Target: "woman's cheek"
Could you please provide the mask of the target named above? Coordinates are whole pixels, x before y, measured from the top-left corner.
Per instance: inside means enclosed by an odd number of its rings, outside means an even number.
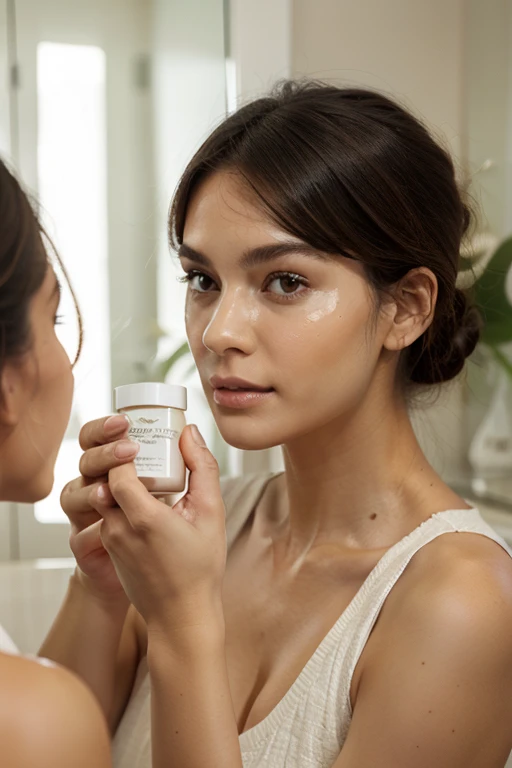
[[[186,333],[193,356],[196,361],[200,352],[202,344],[202,338],[204,331],[200,317],[196,307],[194,307],[193,300],[190,295],[190,290],[187,294],[185,306],[185,325]]]
[[[339,314],[340,300],[339,289],[335,289],[327,292],[316,292],[313,295],[313,301],[306,311],[305,321],[308,323],[316,323],[335,314],[337,311]]]

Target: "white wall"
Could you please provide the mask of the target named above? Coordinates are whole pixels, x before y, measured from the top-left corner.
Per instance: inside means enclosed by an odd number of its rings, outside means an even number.
[[[305,75],[350,83],[357,83],[389,92],[403,101],[444,133],[455,150],[459,151],[459,139],[462,128],[462,89],[464,0],[385,0],[293,0],[292,62],[294,75]]]
[[[229,43],[227,47],[228,61],[234,64],[234,83],[230,83],[234,88],[233,96],[240,101],[250,100],[269,90],[276,80],[289,77],[291,73],[292,41],[292,16],[293,4],[292,0],[259,0],[255,3],[244,0],[232,0],[226,5],[229,34]],[[235,106],[234,100],[230,108]]]
[[[476,174],[474,187],[486,216],[488,229],[496,235],[503,236],[512,232],[512,139],[510,133],[512,117],[512,3],[508,0],[468,0],[467,27],[466,25],[468,48],[466,59],[466,115],[468,128],[467,147],[468,162],[471,172]],[[488,169],[478,172],[484,164],[489,165]]]
[[[439,137],[458,156],[464,144],[461,140],[464,130],[463,91],[464,57],[465,53],[464,0],[430,0],[426,2],[402,0],[293,0],[292,66],[293,76],[309,76],[344,84],[358,84],[387,92],[425,120]],[[458,480],[467,470],[467,443],[464,425],[464,386],[456,384],[445,389],[436,405],[415,413],[415,423],[427,456],[446,480]]]

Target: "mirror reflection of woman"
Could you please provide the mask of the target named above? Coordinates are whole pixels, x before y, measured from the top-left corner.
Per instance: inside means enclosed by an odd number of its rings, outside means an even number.
[[[70,414],[73,389],[73,377],[71,364],[56,335],[60,288],[47,254],[38,220],[20,186],[0,160],[0,497],[4,502],[33,503],[46,497],[52,489],[55,462]],[[87,687],[74,675],[54,664],[16,655],[16,649],[0,627],[0,763],[7,768],[107,768],[111,765],[108,732],[101,711]]]
[[[114,757],[116,768],[242,768],[359,768],[378,765],[382,768],[497,768],[504,765],[512,744],[512,566],[507,546],[429,465],[413,433],[407,408],[417,389],[455,379],[478,341],[480,320],[468,297],[456,287],[460,245],[471,219],[456,183],[452,161],[416,119],[386,97],[361,90],[291,83],[239,110],[216,129],[188,165],[174,200],[169,227],[188,283],[186,322],[190,345],[217,425],[229,444],[251,451],[283,444],[286,471],[281,475],[230,479],[219,488],[216,468],[195,430],[189,430],[181,444],[192,475],[189,492],[173,512],[148,495],[136,478],[132,461],[136,447],[126,440],[126,425],[120,416],[87,424],[82,433],[81,477],[66,488],[61,501],[73,524],[72,546],[79,563],[61,612],[42,651],[83,675],[96,692],[115,734]],[[224,530],[224,503],[227,511],[227,554]]]

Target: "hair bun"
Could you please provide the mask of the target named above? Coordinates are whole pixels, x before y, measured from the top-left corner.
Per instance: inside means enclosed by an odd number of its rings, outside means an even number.
[[[410,379],[413,383],[425,385],[438,384],[452,380],[462,371],[466,359],[472,354],[479,340],[483,322],[482,317],[478,309],[468,298],[465,292],[456,288],[453,298],[452,311],[448,318],[444,317],[442,324],[433,323],[429,332],[415,342],[410,349],[412,360],[410,360]],[[417,344],[418,348],[414,350]]]

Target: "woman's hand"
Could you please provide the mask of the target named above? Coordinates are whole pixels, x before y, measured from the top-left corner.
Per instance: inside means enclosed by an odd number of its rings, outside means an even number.
[[[190,471],[188,492],[172,508],[153,497],[138,479],[133,462],[109,471],[110,492],[119,506],[115,508],[103,504],[97,494],[93,502],[102,519],[101,540],[115,566],[118,576],[129,599],[146,621],[149,633],[173,633],[209,623],[213,618],[222,620],[221,593],[226,557],[225,511],[220,489],[218,465],[195,426],[188,426],[182,433],[180,447],[185,463]]]
[[[104,508],[116,505],[107,485],[108,471],[127,462],[132,462],[138,451],[138,445],[127,439],[129,424],[123,415],[102,418],[88,423],[81,430],[79,440],[84,453],[80,462],[81,476],[66,485],[61,493],[61,506],[71,522],[70,546],[78,565],[76,576],[83,586],[96,597],[103,600],[124,598],[124,593],[111,560],[101,541],[100,530],[102,519],[91,503],[92,498],[97,499],[98,491],[101,487],[104,494],[101,502]]]

